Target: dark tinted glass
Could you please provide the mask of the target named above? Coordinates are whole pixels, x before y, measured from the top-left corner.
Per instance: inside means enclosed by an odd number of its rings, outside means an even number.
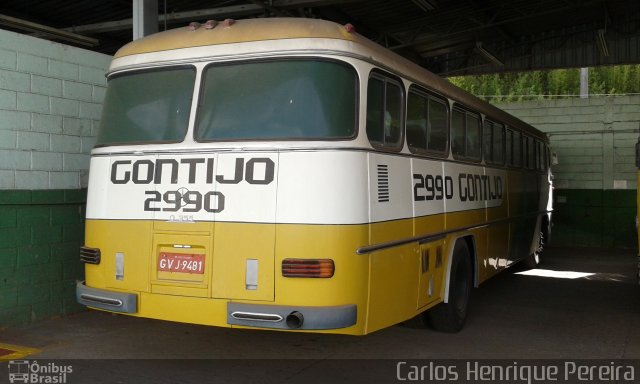
[[[444,103],[430,97],[429,102],[429,128],[427,149],[432,151],[445,153],[447,149],[447,108]]]
[[[111,78],[108,83],[104,104],[100,128],[97,139],[97,145],[162,142],[178,142],[183,140],[187,130],[195,77],[195,70],[186,68],[168,70],[132,73]]]
[[[353,137],[356,127],[356,78],[354,70],[346,65],[327,61],[289,61],[260,62],[212,66],[207,68],[204,77],[204,89],[198,116],[196,138],[201,141],[259,139],[328,139]]]

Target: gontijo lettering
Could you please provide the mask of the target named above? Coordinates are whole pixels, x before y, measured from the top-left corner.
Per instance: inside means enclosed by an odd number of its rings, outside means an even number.
[[[250,184],[261,185],[269,184],[274,180],[275,166],[274,162],[268,158],[253,158],[246,160],[242,158],[236,158],[234,174],[230,175],[216,174],[214,158],[187,158],[178,160],[172,159],[143,159],[134,161],[128,160],[120,160],[114,161],[111,167],[111,183],[116,184],[162,184],[167,176],[171,184],[177,184],[179,175],[183,173],[188,173],[188,183],[193,184],[204,179],[207,185],[216,182],[222,184],[237,184],[244,181]],[[264,172],[257,172],[258,165],[263,165]]]
[[[134,161],[128,160],[122,160],[114,161],[111,167],[111,183],[119,185],[131,183],[136,184],[152,184],[159,185],[165,183],[178,184],[179,176],[183,173],[187,175],[187,185],[203,181],[207,184],[238,184],[244,182],[253,185],[267,185],[274,181],[275,173],[275,164],[270,158],[252,158],[247,160],[243,158],[236,158],[233,175],[216,174],[215,158],[184,158],[179,160],[175,159],[142,159]],[[144,191],[144,211],[185,212],[190,213],[204,211],[211,213],[218,213],[224,211],[226,198],[222,192],[216,191],[192,191],[183,187],[163,192],[152,190]]]

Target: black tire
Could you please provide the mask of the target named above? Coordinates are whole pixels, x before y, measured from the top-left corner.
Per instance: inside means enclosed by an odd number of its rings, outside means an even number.
[[[451,272],[449,288],[449,298],[448,303],[442,303],[424,313],[424,317],[427,324],[435,330],[442,332],[455,333],[460,331],[463,327],[466,321],[470,295],[472,284],[472,269],[469,249],[465,240],[459,239],[455,245],[451,267]]]

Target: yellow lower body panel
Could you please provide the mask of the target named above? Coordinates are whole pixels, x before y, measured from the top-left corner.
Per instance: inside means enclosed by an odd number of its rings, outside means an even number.
[[[228,327],[226,312],[226,308],[227,300],[213,299],[193,297],[146,293],[142,292],[139,298],[140,302],[139,311],[136,315],[143,317],[180,322],[224,327]]]
[[[100,249],[100,264],[86,264],[86,283],[79,286],[80,302],[94,308],[114,311],[136,316],[204,325],[265,328],[355,334],[364,334],[368,293],[369,256],[355,254],[355,249],[368,242],[368,226],[286,225],[239,223],[157,223],[145,221],[105,220],[86,220],[86,246]],[[282,276],[281,264],[286,258],[307,259],[332,259],[336,268],[332,278],[295,278]],[[179,260],[196,256],[199,264],[197,270],[169,270],[167,255],[178,255]],[[302,324],[287,324],[287,319],[294,311],[303,314]],[[124,306],[112,307],[117,302],[125,302]],[[265,320],[259,316],[274,316]]]
[[[474,225],[483,218],[456,214],[446,220],[443,215],[375,224],[349,225],[310,225],[207,222],[182,223],[124,220],[86,220],[86,246],[100,250],[100,262],[86,265],[86,283],[78,285],[78,300],[89,307],[156,319],[225,327],[246,327],[362,335],[402,322],[444,301],[447,295],[448,267],[455,242],[461,236],[473,236],[476,282],[481,282],[500,269],[499,261],[505,258],[507,243],[499,236],[491,237],[485,227],[448,235],[426,242],[411,242],[361,254],[355,253],[358,248],[442,231],[445,227]],[[331,278],[283,277],[282,266],[284,259],[331,259],[336,267]]]

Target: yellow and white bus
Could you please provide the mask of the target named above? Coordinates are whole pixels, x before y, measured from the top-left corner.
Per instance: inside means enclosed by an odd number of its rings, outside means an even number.
[[[536,262],[543,240],[548,238],[551,213],[549,199],[551,188],[548,139],[542,132],[455,87],[448,82],[355,33],[352,27],[321,20],[274,18],[205,23],[158,33],[130,43],[117,52],[110,67],[103,114],[96,147],[92,150],[86,216],[86,242],[80,257],[86,265],[86,281],[77,285],[77,300],[88,307],[143,317],[218,326],[364,335],[420,315],[438,330],[460,331],[466,318],[470,289],[523,258]]]

